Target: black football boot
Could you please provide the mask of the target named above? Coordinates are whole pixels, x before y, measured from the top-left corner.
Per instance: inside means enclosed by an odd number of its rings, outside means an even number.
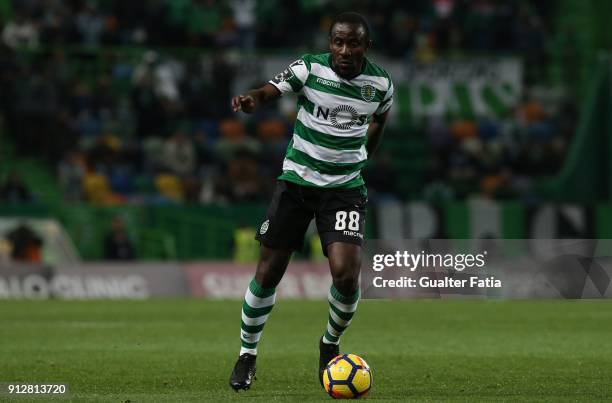
[[[323,375],[325,368],[329,362],[334,358],[339,355],[339,344],[327,344],[323,342],[323,338],[321,337],[319,345],[320,354],[319,367],[319,379],[322,386],[323,384]]]
[[[255,375],[256,371],[256,356],[246,353],[244,353],[238,358],[231,375],[229,383],[232,388],[237,392],[241,389],[246,391],[250,388],[252,381],[256,379]]]

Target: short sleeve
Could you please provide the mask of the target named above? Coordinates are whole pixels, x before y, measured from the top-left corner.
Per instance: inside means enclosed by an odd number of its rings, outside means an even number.
[[[380,115],[383,114],[389,110],[393,104],[394,86],[391,80],[389,78],[389,88],[386,93],[379,105],[379,106],[375,112],[376,115]]]
[[[309,64],[304,58],[300,58],[292,63],[283,71],[270,80],[269,83],[275,86],[282,94],[292,92],[297,93],[303,88],[309,74]]]

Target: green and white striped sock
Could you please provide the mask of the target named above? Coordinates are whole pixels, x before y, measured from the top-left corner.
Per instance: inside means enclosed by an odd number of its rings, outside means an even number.
[[[352,296],[345,296],[340,293],[332,283],[328,296],[329,306],[330,307],[327,328],[323,337],[323,342],[327,344],[339,344],[339,339],[349,325],[353,316],[356,311],[360,296],[360,292],[358,289]]]
[[[241,344],[240,355],[247,353],[257,355],[257,345],[259,341],[266,321],[274,305],[276,296],[275,288],[262,288],[253,277],[246,292],[242,308],[241,331]]]

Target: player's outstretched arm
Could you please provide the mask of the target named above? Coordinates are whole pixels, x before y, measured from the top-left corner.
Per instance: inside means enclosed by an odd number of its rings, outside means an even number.
[[[367,153],[368,155],[368,159],[372,158],[375,151],[380,143],[382,139],[383,135],[388,114],[388,110],[380,115],[373,115],[373,119],[370,123],[367,134],[368,138],[366,146]]]
[[[257,89],[250,90],[245,94],[238,95],[232,98],[231,103],[232,111],[235,112],[242,111],[246,113],[251,113],[262,105],[277,99],[282,95],[276,87],[268,83]]]

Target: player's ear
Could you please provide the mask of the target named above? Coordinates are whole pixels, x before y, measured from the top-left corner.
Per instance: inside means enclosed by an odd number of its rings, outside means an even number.
[[[370,39],[369,38],[366,42],[365,50],[368,51],[372,46],[373,45],[373,41]]]

